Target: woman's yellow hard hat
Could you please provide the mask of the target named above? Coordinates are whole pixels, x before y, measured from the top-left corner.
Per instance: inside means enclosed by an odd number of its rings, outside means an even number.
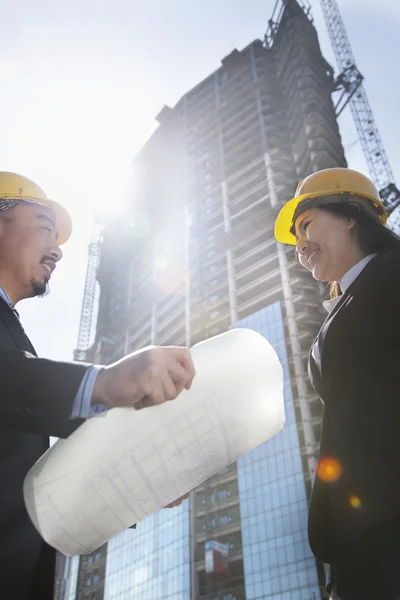
[[[21,201],[25,201],[43,206],[49,208],[53,213],[55,218],[58,235],[57,243],[60,245],[64,244],[70,237],[72,230],[72,222],[69,214],[63,206],[47,197],[45,193],[39,186],[29,179],[20,175],[10,172],[0,172],[0,200],[6,200],[10,201],[14,200]]]
[[[345,168],[332,168],[316,172],[303,179],[297,186],[295,197],[284,204],[276,219],[274,232],[276,240],[284,244],[296,245],[296,239],[293,232],[294,222],[299,213],[299,209],[304,203],[304,210],[328,204],[347,203],[355,203],[372,215],[379,219],[382,225],[386,225],[387,219],[386,210],[380,199],[378,190],[372,181],[363,174],[357,171]],[[306,202],[313,199],[315,202]]]

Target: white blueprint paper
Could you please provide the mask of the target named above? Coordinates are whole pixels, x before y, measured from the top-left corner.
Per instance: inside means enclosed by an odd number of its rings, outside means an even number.
[[[38,531],[49,544],[67,556],[89,553],[117,534],[190,491],[213,475],[276,434],[284,426],[283,373],[277,355],[265,338],[252,330],[236,329],[198,344],[191,349],[197,375],[190,391],[185,391],[174,401],[138,411],[128,408],[110,410],[106,417],[89,419],[67,439],[57,441],[29,471],[24,484],[25,503],[30,517]]]

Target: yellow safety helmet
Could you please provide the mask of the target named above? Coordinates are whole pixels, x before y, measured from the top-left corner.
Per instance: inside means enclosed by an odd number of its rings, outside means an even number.
[[[387,219],[386,210],[380,199],[378,190],[372,181],[360,172],[345,168],[331,168],[316,172],[306,177],[298,184],[294,198],[288,201],[281,209],[276,220],[274,233],[277,241],[287,244],[296,245],[296,240],[293,230],[295,221],[301,212],[323,205],[343,203],[355,203],[372,216],[378,218],[382,225],[386,225]]]
[[[58,239],[57,241],[59,245],[64,244],[70,237],[72,230],[72,221],[66,209],[58,203],[48,198],[45,193],[39,186],[29,179],[20,175],[10,172],[0,172],[0,200],[23,200],[49,208],[53,213],[55,217]]]

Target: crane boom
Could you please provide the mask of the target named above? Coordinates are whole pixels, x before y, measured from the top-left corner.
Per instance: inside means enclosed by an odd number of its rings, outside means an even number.
[[[376,124],[366,91],[362,83],[362,76],[357,69],[355,60],[340,11],[336,0],[320,0],[324,17],[337,63],[339,70],[344,73],[352,71],[353,76],[358,74],[359,82],[356,90],[349,99],[350,106],[356,128],[371,175],[381,194],[382,199],[389,214],[400,204],[400,193],[394,182],[394,176]]]

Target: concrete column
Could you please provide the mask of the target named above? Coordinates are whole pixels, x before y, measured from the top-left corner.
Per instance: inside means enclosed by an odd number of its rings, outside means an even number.
[[[151,345],[155,345],[157,341],[157,302],[154,295],[152,301],[151,324]],[[152,271],[153,275],[152,276],[153,286],[155,286],[156,279],[155,274],[156,265],[155,267],[156,249],[155,244],[153,244],[153,251],[152,256],[153,254],[152,265]]]
[[[228,282],[230,312],[231,324],[235,323],[238,319],[237,307],[236,290],[235,276],[233,262],[233,254],[230,246],[226,251]],[[223,212],[224,218],[224,227],[225,233],[229,233],[231,230],[230,214],[229,210],[228,201],[227,185],[224,180],[221,185],[222,189]]]
[[[185,343],[188,348],[191,344],[191,306],[190,283],[191,279],[190,266],[190,240],[191,218],[187,204],[185,205],[184,220],[184,258],[185,280]]]

